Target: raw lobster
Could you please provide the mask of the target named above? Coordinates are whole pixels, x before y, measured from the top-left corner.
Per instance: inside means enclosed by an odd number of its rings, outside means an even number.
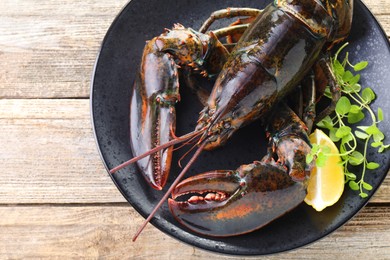
[[[172,145],[189,140],[196,141],[198,147],[193,157],[188,163],[146,221],[142,229],[173,190],[173,199],[186,192],[208,193],[205,198],[197,195],[191,198],[189,202],[177,202],[170,200],[169,204],[172,212],[179,221],[196,232],[213,236],[225,236],[246,233],[259,228],[301,203],[305,195],[305,181],[309,167],[305,162],[305,156],[310,149],[306,133],[307,127],[284,105],[279,105],[277,114],[272,112],[285,96],[293,91],[310,71],[314,71],[317,85],[329,84],[335,100],[341,95],[331,73],[326,53],[335,44],[346,38],[351,27],[353,0],[277,0],[261,11],[249,9],[228,9],[215,12],[204,24],[198,32],[179,25],[150,41],[145,47],[139,79],[135,84],[131,107],[132,135],[131,143],[136,157],[111,171],[112,172],[143,158],[138,164],[146,174],[146,178],[158,190],[165,184],[170,166]],[[270,122],[271,144],[270,153],[260,161],[240,167],[235,171],[219,171],[203,174],[177,184],[202,150],[220,147],[240,128],[256,120],[266,118]],[[201,75],[207,77],[218,75],[206,105],[200,114],[195,131],[182,137],[174,137],[174,103],[179,99],[177,74],[179,69],[185,75],[189,86],[197,77],[196,70]],[[238,21],[226,28],[216,31],[206,32],[215,19],[242,15],[251,16],[243,22]],[[228,36],[227,45],[222,44],[218,39],[223,36]],[[139,132],[149,133],[148,137],[140,139]],[[308,119],[313,113],[310,109],[304,114]],[[332,110],[333,102],[325,112]],[[225,47],[235,45],[232,50]],[[290,199],[282,203],[285,198]]]
[[[196,90],[201,100],[205,105],[209,94],[203,88],[197,88],[194,83],[197,79],[196,73],[210,78],[221,71],[229,56],[229,52],[217,38],[230,33],[243,31],[247,26],[238,26],[227,28],[206,34],[195,31],[190,28],[185,28],[178,23],[171,29],[166,29],[164,33],[147,42],[143,52],[140,73],[134,84],[130,113],[131,122],[131,146],[135,156],[142,154],[157,146],[174,138],[175,126],[175,103],[180,100],[178,73],[178,68],[185,75],[187,84]],[[159,190],[165,185],[170,168],[172,153],[172,146],[136,162],[152,187]],[[259,11],[255,9],[237,9],[238,13],[256,15]],[[232,8],[231,13],[236,10]]]

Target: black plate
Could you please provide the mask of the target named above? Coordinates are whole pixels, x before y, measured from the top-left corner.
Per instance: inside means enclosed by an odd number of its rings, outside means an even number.
[[[96,62],[91,93],[91,104],[93,125],[98,146],[105,168],[110,169],[132,157],[129,141],[129,98],[145,41],[161,34],[164,28],[170,28],[175,22],[197,29],[212,11],[227,7],[240,6],[262,8],[271,1],[247,0],[191,0],[132,0],[121,12],[110,27],[104,40]],[[347,187],[342,197],[337,204],[319,213],[304,203],[288,214],[259,230],[246,235],[224,238],[210,238],[197,235],[183,227],[171,217],[166,202],[151,223],[160,230],[188,244],[219,253],[239,255],[261,255],[285,251],[300,247],[324,237],[344,224],[350,219],[367,203],[367,199],[362,199]],[[369,10],[359,1],[355,1],[354,21],[348,48],[351,62],[357,62],[363,59],[369,61],[369,66],[363,73],[361,80],[362,86],[371,86],[377,94],[377,98],[373,104],[374,111],[380,105],[386,115],[390,115],[389,90],[388,84],[390,80],[390,49],[387,37]],[[259,125],[255,123],[238,132],[224,148],[209,152],[204,152],[187,176],[213,169],[236,169],[240,164],[249,163],[254,160],[262,158],[265,153],[264,135]],[[147,185],[135,166],[129,166],[113,175],[112,179],[127,200],[145,218],[164,194],[155,190]],[[201,107],[192,95],[182,87],[183,99],[178,106],[178,135],[192,131]],[[373,173],[367,174],[367,180],[374,187],[370,197],[380,185],[389,170],[389,153],[381,154],[371,151],[368,160],[379,162],[382,166]],[[386,136],[390,136],[389,120],[380,125]],[[179,169],[174,162],[169,182],[171,183],[174,175],[178,173]],[[176,154],[174,161],[179,157],[181,151]]]

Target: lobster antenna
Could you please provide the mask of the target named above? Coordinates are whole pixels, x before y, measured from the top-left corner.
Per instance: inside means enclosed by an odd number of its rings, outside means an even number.
[[[159,146],[157,146],[150,150],[145,153],[135,157],[115,167],[109,171],[110,175],[121,169],[145,157],[159,151],[176,144],[181,143],[191,138],[200,134],[204,131],[204,129],[200,129],[200,130],[189,133],[179,137]]]
[[[203,149],[207,142],[203,142],[196,151],[193,156],[185,167],[177,177],[168,190],[159,202],[155,207],[148,217],[144,222],[140,228],[138,230],[132,239],[134,243],[138,237],[145,227],[150,221],[153,218],[157,211],[166,200],[169,196],[172,191],[177,185],[184,175],[195,161],[203,150]]]
[[[187,141],[183,143],[179,146],[173,149],[173,151],[175,151],[181,149],[181,148],[194,142],[194,140],[199,136],[194,136],[188,140]]]
[[[181,169],[182,167],[181,161],[192,151],[196,148],[196,144],[192,146],[178,161],[178,164]]]

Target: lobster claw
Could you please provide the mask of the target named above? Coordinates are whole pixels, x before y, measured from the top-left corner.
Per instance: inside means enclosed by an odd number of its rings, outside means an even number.
[[[275,219],[296,207],[303,201],[306,195],[305,182],[294,182],[284,168],[274,162],[267,163],[256,161],[252,164],[240,166],[236,171],[216,171],[204,173],[187,179],[178,184],[171,194],[173,199],[169,199],[169,206],[172,213],[179,222],[193,231],[206,235],[220,237],[237,235],[247,233],[260,228]],[[182,195],[192,196],[188,194],[196,194],[184,201],[178,201]]]
[[[175,127],[176,118],[175,107],[176,102],[180,99],[177,67],[170,54],[156,53],[147,49],[155,46],[152,42],[146,45],[142,62],[141,71],[135,81],[130,106],[130,143],[134,156],[140,155],[159,145],[172,140]],[[170,170],[173,148],[170,147],[162,151],[159,151],[144,158],[138,161],[137,164],[150,186],[160,191],[165,184]]]

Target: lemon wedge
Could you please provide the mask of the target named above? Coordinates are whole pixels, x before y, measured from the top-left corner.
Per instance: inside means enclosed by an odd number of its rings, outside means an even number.
[[[309,137],[311,144],[317,143],[321,146],[328,146],[332,155],[327,158],[326,164],[322,167],[314,166],[311,172],[310,177],[308,182],[307,195],[304,200],[307,204],[312,206],[317,211],[321,211],[325,208],[334,204],[340,199],[344,189],[344,175],[343,168],[339,163],[341,160],[338,149],[331,139],[322,131],[317,128]]]

